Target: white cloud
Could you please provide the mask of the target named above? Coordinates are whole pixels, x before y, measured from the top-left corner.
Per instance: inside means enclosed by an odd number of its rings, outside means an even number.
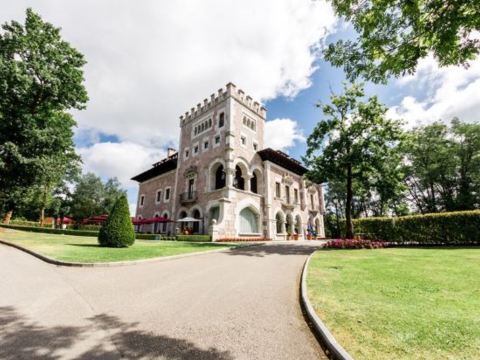
[[[114,143],[110,142],[96,143],[92,147],[78,148],[77,151],[82,157],[84,164],[84,172],[92,172],[104,178],[117,177],[124,187],[128,189],[136,188],[136,183],[130,180],[130,178],[151,167],[151,165],[166,155],[163,150],[150,148],[137,144],[129,142]]]
[[[311,85],[310,79],[321,42],[334,27],[336,22],[333,11],[326,1],[298,0],[251,0],[159,1],[153,0],[137,2],[128,0],[16,0],[2,4],[0,23],[12,19],[23,21],[25,8],[30,5],[46,20],[62,28],[62,35],[85,55],[88,61],[85,74],[90,100],[87,110],[76,114],[80,128],[90,128],[106,134],[115,134],[120,140],[156,147],[178,142],[178,117],[231,80],[256,98],[264,101],[280,95],[293,96]]]
[[[468,68],[450,66],[440,68],[432,56],[421,60],[415,74],[399,79],[395,84],[403,91],[415,91],[423,97],[405,96],[399,105],[391,107],[388,112],[388,116],[405,119],[408,127],[424,124],[439,120],[447,121],[456,116],[465,121],[479,121],[478,112],[480,105],[480,58],[472,62]]]
[[[291,119],[285,118],[283,119],[276,119],[266,122],[265,131],[265,146],[273,148],[273,149],[286,151],[290,147],[294,146],[297,141],[304,142],[305,140],[302,129],[300,129],[297,122]]]

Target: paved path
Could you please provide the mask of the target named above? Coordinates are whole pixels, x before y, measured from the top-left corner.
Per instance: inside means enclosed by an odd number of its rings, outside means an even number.
[[[311,242],[292,244],[272,244],[161,262],[110,268],[72,268],[52,266],[15,249],[0,245],[0,359],[101,359],[138,358],[227,360],[232,359],[325,359],[323,352],[307,326],[301,313],[298,297],[298,281],[306,256],[315,249]]]

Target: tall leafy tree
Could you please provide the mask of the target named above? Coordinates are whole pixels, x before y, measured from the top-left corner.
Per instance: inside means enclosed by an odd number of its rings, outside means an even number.
[[[452,131],[455,151],[458,161],[458,186],[457,209],[466,210],[477,209],[480,205],[480,124],[476,123],[471,124],[463,123],[457,118],[452,120]]]
[[[348,76],[352,80],[359,76],[375,82],[383,82],[390,76],[398,76],[408,73],[413,73],[420,59],[432,53],[441,66],[452,65],[466,65],[480,53],[480,42],[476,36],[480,28],[480,2],[469,0],[421,0],[417,1],[385,0],[331,0],[334,10],[352,24],[358,35],[354,40],[341,40],[329,45],[325,52],[325,56],[333,65],[344,68]]]
[[[110,213],[115,203],[121,196],[126,195],[125,190],[121,189],[119,181],[115,178],[110,179],[104,184],[99,177],[92,173],[87,173],[79,178],[71,197],[71,206],[70,213],[75,220],[78,221],[96,215],[106,214]]]
[[[450,126],[441,122],[436,122],[432,124],[414,129],[410,134],[404,150],[405,162],[405,181],[408,189],[409,199],[420,212],[425,213],[430,212],[477,209],[480,205],[480,125],[465,123],[456,118],[452,120]]]
[[[331,104],[323,105],[322,110],[326,118],[318,123],[307,140],[307,151],[304,160],[311,170],[306,175],[311,179],[318,182],[334,181],[345,185],[345,205],[346,235],[348,239],[353,237],[352,211],[354,195],[354,183],[374,188],[375,184],[371,183],[369,179],[372,173],[381,173],[385,168],[384,163],[398,161],[398,144],[402,139],[403,133],[400,127],[400,122],[386,118],[386,107],[381,104],[376,97],[371,97],[365,101],[361,100],[365,95],[362,85],[353,84],[349,88],[346,84],[342,95],[331,95]],[[399,170],[399,166],[395,168]]]
[[[61,38],[60,29],[42,20],[40,16],[27,8],[25,24],[14,21],[3,24],[0,34],[0,200],[6,213],[5,220],[9,219],[18,201],[23,197],[30,187],[41,185],[48,187],[62,175],[60,170],[51,164],[58,163],[78,162],[78,158],[74,156],[74,149],[71,129],[75,124],[73,118],[65,112],[71,109],[83,109],[88,99],[85,87],[82,68],[85,63],[84,56]],[[51,169],[56,169],[55,174],[51,174]]]

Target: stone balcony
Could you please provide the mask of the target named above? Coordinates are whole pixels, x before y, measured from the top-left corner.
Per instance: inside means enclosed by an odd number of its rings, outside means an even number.
[[[289,210],[293,210],[295,207],[300,206],[299,200],[289,199],[285,197],[283,197],[280,199],[282,207]]]
[[[198,198],[198,196],[196,191],[190,191],[192,192],[187,192],[180,194],[180,200],[181,204],[190,204],[196,202]]]

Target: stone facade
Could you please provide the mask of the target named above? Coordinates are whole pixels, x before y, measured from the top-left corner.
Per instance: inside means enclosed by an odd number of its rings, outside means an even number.
[[[247,237],[263,237],[275,239],[302,238],[308,233],[324,237],[323,216],[323,193],[320,185],[308,183],[303,175],[307,171],[300,163],[283,153],[269,149],[264,149],[264,129],[267,109],[230,83],[180,117],[180,137],[178,153],[172,153],[164,160],[145,172],[133,178],[139,182],[139,193],[136,218],[168,217],[174,221],[189,216],[201,220],[191,224],[195,233],[213,233],[214,239]],[[180,223],[142,225],[138,231],[175,233],[179,229]]]

